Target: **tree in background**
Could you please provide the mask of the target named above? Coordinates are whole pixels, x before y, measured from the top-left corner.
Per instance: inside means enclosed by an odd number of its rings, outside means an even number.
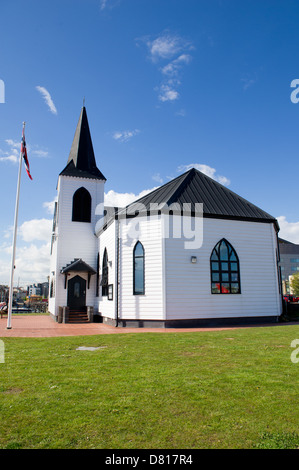
[[[299,296],[299,272],[291,276],[290,283],[291,290],[294,296]]]

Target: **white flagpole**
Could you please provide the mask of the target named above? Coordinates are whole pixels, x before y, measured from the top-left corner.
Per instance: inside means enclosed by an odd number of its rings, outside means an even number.
[[[11,322],[12,311],[13,295],[13,281],[15,265],[16,240],[17,238],[17,228],[18,216],[19,202],[20,184],[21,180],[22,162],[22,154],[20,150],[19,172],[18,175],[18,180],[16,197],[15,214],[14,222],[13,245],[12,260],[11,269],[10,282],[9,297],[8,314],[7,325],[7,329],[12,329]],[[23,133],[25,128],[25,122],[23,122]]]

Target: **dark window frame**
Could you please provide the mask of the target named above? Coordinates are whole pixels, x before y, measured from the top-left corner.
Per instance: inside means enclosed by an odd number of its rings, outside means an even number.
[[[108,290],[109,270],[109,265],[107,249],[105,247],[103,255],[102,270],[102,278],[101,282],[102,290],[102,297],[107,297],[108,295]]]
[[[89,191],[83,187],[79,187],[75,192],[73,196],[72,207],[72,222],[84,222],[91,223],[91,204],[92,200]]]
[[[137,241],[134,247],[133,252],[133,295],[145,295],[145,252],[143,244],[139,241]],[[140,291],[136,291],[135,278],[136,278],[135,271],[136,271],[135,266],[135,262],[136,258],[141,259],[143,260],[142,279],[142,290]],[[140,245],[142,249],[142,255],[137,255],[136,257],[136,248]]]
[[[238,255],[236,251],[230,243],[224,238],[216,244],[212,251],[210,258],[210,271],[211,289],[211,293],[217,295],[234,295],[241,294],[240,264]],[[224,243],[227,249],[228,259],[222,259],[220,251],[222,243]],[[215,288],[219,291],[215,292],[213,285],[218,285],[220,286]],[[237,281],[233,280],[233,275],[237,276]],[[237,285],[238,287],[236,291],[232,291],[232,287],[236,288]],[[227,281],[223,280],[225,276],[227,276]],[[215,280],[215,278],[218,274],[218,280]],[[214,267],[218,263],[218,268]]]

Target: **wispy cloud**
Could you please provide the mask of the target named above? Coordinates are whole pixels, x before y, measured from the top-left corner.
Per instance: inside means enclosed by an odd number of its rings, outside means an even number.
[[[227,186],[230,184],[230,180],[227,177],[223,176],[217,174],[215,169],[205,164],[193,163],[191,164],[185,165],[181,165],[177,168],[177,172],[182,173],[180,172],[185,172],[193,168],[194,168],[201,172],[210,177],[221,184]]]
[[[119,4],[121,0],[100,0],[99,4],[100,6],[100,11],[103,11],[108,8],[111,9],[118,5]]]
[[[163,179],[160,174],[161,173],[157,173],[153,175],[152,178],[155,181],[161,184],[163,183]]]
[[[11,139],[6,139],[5,141],[9,149],[8,151],[4,151],[0,150],[0,161],[4,162],[17,163],[19,159],[20,149],[21,145],[21,141],[19,142],[15,141]]]
[[[258,80],[256,73],[252,78],[252,76],[250,77],[241,78],[241,81],[243,85],[243,90],[245,91],[254,85],[255,85]]]
[[[40,86],[36,86],[36,88],[43,97],[49,109],[53,114],[57,115],[57,110],[53,101],[50,94],[46,88]]]
[[[119,131],[115,131],[113,135],[114,140],[122,142],[126,142],[141,132],[137,129],[134,130],[130,131],[131,130]]]
[[[107,1],[109,0],[100,0],[100,10],[104,10],[106,8],[107,4]]]
[[[21,142],[21,138],[19,142],[12,139],[6,139],[5,142],[8,149],[4,151],[0,149],[0,161],[4,162],[17,163],[19,159],[20,154]],[[44,158],[48,157],[48,151],[40,149],[36,144],[32,146],[27,144],[27,152],[29,156],[34,155],[35,157]]]
[[[140,41],[146,45],[148,50],[150,60],[158,67],[162,75],[162,81],[155,89],[158,93],[158,98],[161,102],[174,101],[180,98],[178,88],[181,83],[181,78],[183,67],[190,63],[192,59],[190,52],[195,49],[192,43],[184,38],[176,34],[172,34],[168,31],[163,33],[154,39],[149,38],[148,36],[137,40],[137,44]]]

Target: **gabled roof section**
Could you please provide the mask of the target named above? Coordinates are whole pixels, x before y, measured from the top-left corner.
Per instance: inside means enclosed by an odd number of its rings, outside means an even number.
[[[67,163],[67,165],[59,175],[89,178],[92,179],[107,180],[106,179],[97,167],[95,158],[93,148],[86,111],[86,109],[83,105],[80,115]]]
[[[90,266],[86,263],[80,258],[80,259],[77,258],[63,268],[61,269],[61,273],[64,274],[70,272],[87,272],[91,274],[96,274],[96,271]]]
[[[233,219],[250,221],[274,223],[277,230],[279,230],[279,226],[277,220],[272,216],[211,178],[194,168],[190,170],[129,205],[123,210],[119,211],[118,216],[123,217],[125,213],[130,216],[134,216],[135,211],[141,214],[145,207],[148,214],[151,209],[151,205],[154,203],[159,205],[159,210],[163,212],[167,211],[172,204],[179,204],[183,210],[183,204],[190,204],[192,216],[197,213],[195,203],[203,203],[203,217]]]

